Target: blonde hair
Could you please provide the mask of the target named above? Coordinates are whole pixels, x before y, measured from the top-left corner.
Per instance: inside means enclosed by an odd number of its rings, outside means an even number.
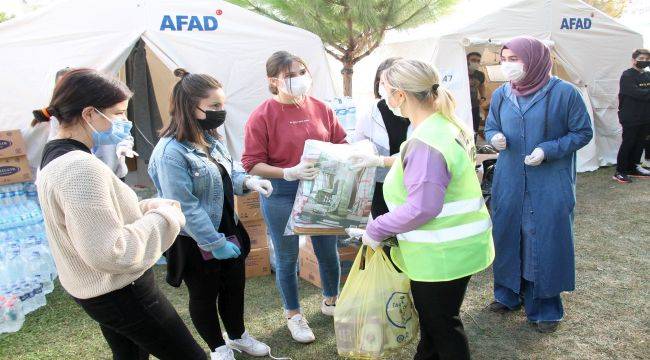
[[[432,101],[437,111],[441,114],[460,130],[462,136],[467,144],[471,144],[470,147],[474,147],[473,133],[455,114],[456,102],[450,91],[440,85],[440,77],[438,71],[432,66],[424,62],[417,60],[410,59],[408,60],[400,60],[395,63],[385,71],[385,79],[391,87],[404,91],[409,94],[422,103]]]

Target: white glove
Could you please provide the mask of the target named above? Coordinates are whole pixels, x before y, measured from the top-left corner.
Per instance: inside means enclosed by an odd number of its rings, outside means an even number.
[[[272,194],[273,190],[272,184],[269,180],[258,178],[260,177],[252,176],[245,180],[244,184],[249,190],[256,191],[263,195],[263,196],[268,197]]]
[[[372,154],[362,153],[358,153],[351,155],[348,159],[352,164],[350,167],[355,170],[372,167],[385,167],[384,157]]]
[[[170,206],[175,207],[181,211],[181,207],[179,202],[175,200],[159,198],[151,198],[149,199],[145,199],[139,202],[139,205],[142,213],[144,214],[149,211],[157,208],[163,206]]]
[[[367,232],[364,232],[364,233],[362,237],[362,243],[370,247],[374,250],[378,247],[380,246],[381,242],[379,242],[373,239],[369,236]]]
[[[365,230],[364,229],[354,228],[346,228],[345,231],[349,237],[350,236],[352,238],[358,238],[356,239],[363,238],[361,237],[365,234]]]
[[[139,205],[141,210],[143,214],[155,209],[161,209],[166,208],[170,210],[165,212],[167,214],[171,214],[178,223],[180,227],[184,227],[186,223],[186,219],[181,209],[181,206],[179,202],[175,200],[158,198],[152,198],[140,201]]]
[[[134,145],[132,141],[127,139],[117,144],[116,149],[116,154],[118,158],[123,157],[127,157],[132,158],[135,156],[139,156],[139,154],[132,149]]]
[[[315,168],[313,164],[302,160],[299,164],[293,167],[283,169],[283,178],[288,181],[303,180],[312,180],[319,174],[319,169]]]
[[[540,148],[538,147],[533,150],[531,154],[525,157],[524,162],[526,165],[531,166],[537,166],[541,164],[545,158],[545,156],[544,151]]]
[[[498,133],[492,137],[491,142],[492,145],[496,150],[501,151],[506,149],[507,145],[507,141],[505,136],[501,133]]]

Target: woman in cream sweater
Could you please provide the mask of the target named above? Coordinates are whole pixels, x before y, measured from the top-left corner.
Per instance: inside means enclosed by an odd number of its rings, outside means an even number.
[[[164,251],[170,247],[185,221],[178,203],[172,200],[154,199],[139,203],[136,194],[115,176],[111,170],[89,152],[93,146],[115,144],[128,136],[129,123],[125,115],[131,92],[123,83],[90,69],[76,69],[66,74],[56,86],[49,107],[34,111],[34,123],[48,121],[54,115],[61,124],[56,138],[46,144],[37,183],[49,242],[63,287],[100,327],[113,353],[114,359],[142,359],[151,354],[160,359],[206,359],[206,355],[193,338],[172,306],[156,286],[151,268]]]

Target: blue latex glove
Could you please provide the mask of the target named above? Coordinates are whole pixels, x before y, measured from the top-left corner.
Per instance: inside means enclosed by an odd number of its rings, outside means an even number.
[[[225,246],[212,251],[212,255],[219,260],[231,259],[239,257],[241,254],[241,250],[234,244],[228,241],[227,240]]]

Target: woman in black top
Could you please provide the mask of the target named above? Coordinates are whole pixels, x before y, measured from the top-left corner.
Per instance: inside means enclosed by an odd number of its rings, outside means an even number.
[[[376,177],[375,175],[376,184],[371,207],[371,212],[373,219],[389,211],[383,197],[383,181],[393,161],[392,156],[399,153],[400,146],[406,139],[410,126],[409,120],[403,117],[396,116],[386,103],[386,94],[382,94],[384,86],[380,86],[382,73],[400,58],[394,57],[384,60],[378,67],[374,82],[374,94],[377,101],[373,103],[368,112],[358,118],[354,133],[350,137],[350,142],[355,142],[367,139],[373,142],[378,150],[379,156],[356,156],[357,166],[362,167],[377,166]]]
[[[216,129],[226,121],[225,94],[222,85],[208,74],[191,74],[182,69],[178,69],[173,73],[180,78],[172,91],[170,111],[171,121],[161,132],[161,138],[152,153],[148,170],[159,196],[179,201],[186,218],[186,223],[176,241],[167,252],[168,268],[167,281],[177,288],[184,280],[189,292],[189,310],[192,321],[200,335],[209,346],[212,360],[234,360],[233,349],[255,356],[265,356],[270,353],[268,346],[251,337],[245,329],[244,316],[245,259],[250,249],[250,239],[234,210],[234,192],[240,195],[249,190],[255,190],[267,196],[272,193],[270,181],[248,175],[234,162]],[[218,320],[223,322],[226,332],[223,337]]]

